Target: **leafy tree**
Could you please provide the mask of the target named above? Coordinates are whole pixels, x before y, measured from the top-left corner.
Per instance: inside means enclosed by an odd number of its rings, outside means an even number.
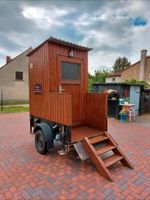
[[[92,79],[88,79],[88,90],[90,90],[91,92],[92,88],[93,80]]]
[[[100,83],[105,83],[106,79],[106,76],[112,71],[110,69],[106,68],[101,70],[96,70],[94,73],[94,75],[91,75],[89,72],[88,77],[88,86],[89,90],[92,90],[92,85],[94,82],[97,83],[95,82]]]
[[[110,69],[109,71],[106,67],[106,69],[98,70],[95,71],[94,80],[94,82],[103,83],[105,83],[106,79],[106,76],[110,73]]]
[[[126,57],[121,57],[123,58],[119,57],[118,57],[115,62],[113,66],[113,70],[114,72],[118,72],[125,69],[129,66],[130,66],[130,63]]]
[[[88,74],[88,79],[92,79],[92,81],[94,77],[95,76],[89,73]]]
[[[93,75],[89,73],[88,74],[88,89],[91,90],[92,90],[92,85],[94,81],[93,82],[94,78],[94,75]]]
[[[126,80],[125,83],[130,84],[143,85],[145,88],[150,87],[150,85],[145,81],[141,81],[133,79],[129,80]]]

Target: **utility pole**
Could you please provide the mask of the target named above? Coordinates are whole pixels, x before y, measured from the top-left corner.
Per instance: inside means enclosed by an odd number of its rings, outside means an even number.
[[[3,111],[3,90],[1,90],[1,111]]]

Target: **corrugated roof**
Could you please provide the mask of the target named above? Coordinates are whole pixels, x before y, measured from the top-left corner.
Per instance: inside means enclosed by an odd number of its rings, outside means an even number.
[[[89,51],[93,49],[91,48],[86,47],[70,42],[66,41],[52,37],[49,38],[35,48],[28,54],[28,56],[32,54],[34,52],[44,44],[47,42],[49,42],[65,46],[72,48],[78,49],[84,51]]]

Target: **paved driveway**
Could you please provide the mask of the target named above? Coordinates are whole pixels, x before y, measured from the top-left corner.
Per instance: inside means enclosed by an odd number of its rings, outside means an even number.
[[[146,114],[141,116],[136,117],[136,119],[135,123],[139,124],[146,127],[150,127],[150,114]]]
[[[20,113],[18,114],[6,114],[0,115],[0,200],[7,199],[68,199],[93,199],[97,200],[106,199],[110,200],[121,199],[138,199],[136,200],[150,199],[150,128],[137,123],[132,123],[122,124],[118,121],[113,119],[109,119],[109,131],[119,144],[122,150],[127,156],[134,166],[133,170],[127,168],[118,163],[118,164],[110,169],[111,173],[116,181],[110,182],[101,176],[97,172],[95,168],[90,161],[83,162],[79,160],[72,155],[69,155],[62,157],[56,153],[49,154],[45,156],[42,156],[37,153],[34,146],[34,135],[30,135],[29,132],[28,113]]]

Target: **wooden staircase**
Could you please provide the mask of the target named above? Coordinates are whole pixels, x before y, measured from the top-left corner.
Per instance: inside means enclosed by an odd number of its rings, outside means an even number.
[[[85,137],[82,142],[85,148],[91,159],[95,165],[100,174],[106,178],[112,181],[113,181],[113,179],[108,169],[110,166],[119,161],[125,166],[130,168],[132,169],[133,167],[129,161],[121,151],[118,147],[117,143],[114,140],[109,133],[105,132],[100,135],[90,138]]]

